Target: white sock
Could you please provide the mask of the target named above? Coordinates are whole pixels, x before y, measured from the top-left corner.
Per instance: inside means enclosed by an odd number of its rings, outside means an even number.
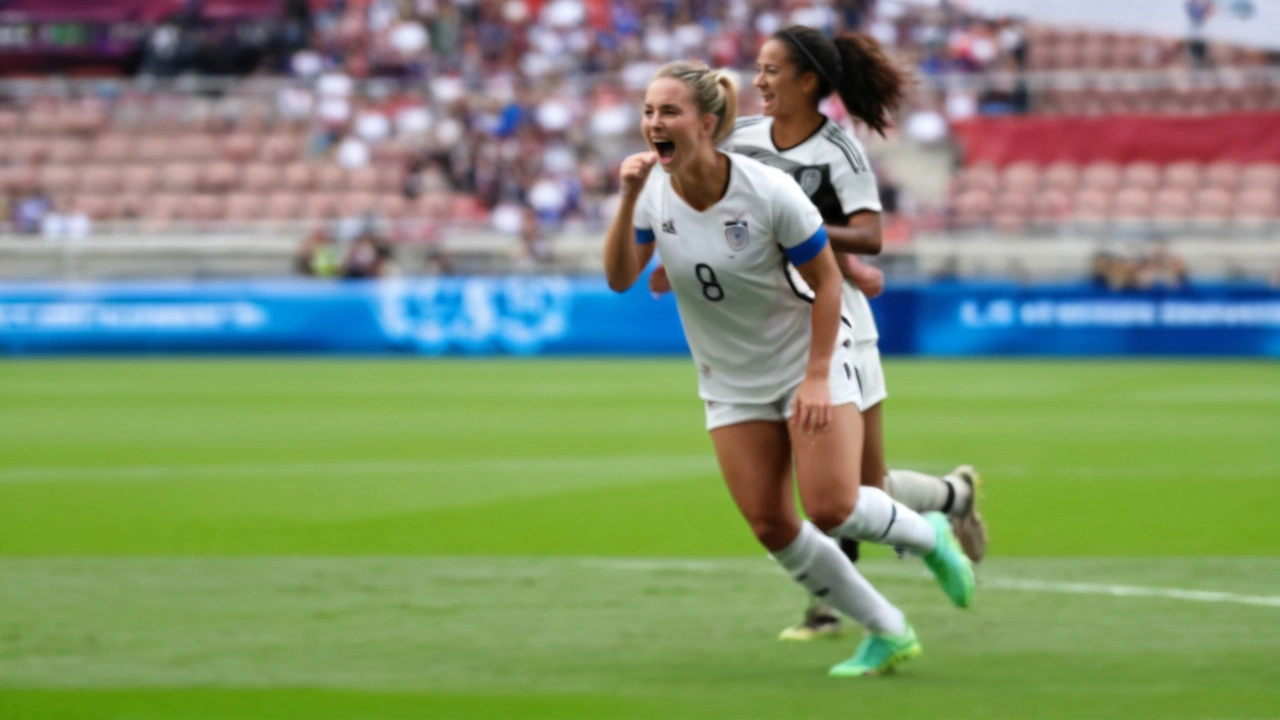
[[[892,497],[913,510],[920,513],[932,511],[942,512],[951,516],[963,515],[968,509],[971,499],[971,492],[968,484],[961,481],[929,475],[911,470],[889,470],[885,479],[885,488]]]
[[[922,516],[904,505],[895,501],[885,491],[869,486],[861,486],[855,508],[846,521],[831,532],[835,536],[896,546],[902,546],[925,555],[934,549],[936,542],[935,530]]]
[[[872,632],[897,634],[905,631],[906,623],[904,614],[880,594],[860,573],[841,551],[835,542],[806,520],[796,539],[790,545],[771,555],[793,578],[822,602],[849,616]]]

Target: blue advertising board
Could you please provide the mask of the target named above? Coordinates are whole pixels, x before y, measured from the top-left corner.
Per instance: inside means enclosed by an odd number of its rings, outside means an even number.
[[[642,282],[625,294],[612,293],[600,277],[512,276],[418,278],[368,282],[283,280],[62,283],[0,283],[0,352],[8,355],[94,353],[309,353],[438,355],[590,355],[681,354],[687,352],[673,297],[652,298]],[[1280,357],[1280,292],[1258,285],[1209,285],[1165,292],[1115,293],[1080,284],[1050,285],[945,282],[894,287],[873,301],[884,353],[944,356],[989,355],[1195,355]]]

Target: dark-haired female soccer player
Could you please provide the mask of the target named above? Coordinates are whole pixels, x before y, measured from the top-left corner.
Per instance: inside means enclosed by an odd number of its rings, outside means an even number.
[[[873,486],[859,487],[862,420],[857,408],[860,392],[853,368],[852,338],[841,316],[841,276],[820,214],[793,177],[749,158],[716,149],[735,126],[737,90],[730,74],[693,63],[673,63],[661,69],[646,91],[641,127],[651,151],[626,158],[620,170],[622,198],[604,245],[604,265],[609,286],[620,293],[633,285],[657,248],[663,257],[695,364],[709,432],[729,492],[759,541],[801,585],[869,630],[853,657],[830,670],[836,677],[884,673],[921,652],[918,640],[902,612],[876,591],[840,550],[831,536],[901,546],[919,553],[953,603],[964,608],[972,601],[974,572],[943,514],[920,516]],[[793,500],[792,469],[808,521],[801,521]]]

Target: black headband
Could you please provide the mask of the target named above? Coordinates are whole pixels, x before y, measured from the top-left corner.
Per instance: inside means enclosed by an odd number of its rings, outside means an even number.
[[[838,91],[840,86],[840,80],[843,74],[841,65],[837,65],[836,72],[836,77],[834,78],[825,70],[823,66],[800,40],[797,36],[787,29],[784,29],[780,32],[787,37],[808,59],[813,66],[815,71],[827,82],[833,91]],[[837,62],[839,64],[839,53],[836,52]]]

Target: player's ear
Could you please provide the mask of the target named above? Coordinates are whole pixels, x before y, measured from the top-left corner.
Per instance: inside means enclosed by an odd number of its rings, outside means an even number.
[[[816,72],[812,71],[808,71],[801,74],[799,81],[800,87],[805,94],[812,94],[817,92],[819,84],[819,78]]]
[[[704,134],[708,136],[713,136],[719,119],[715,114],[708,113],[701,116],[701,128]]]

